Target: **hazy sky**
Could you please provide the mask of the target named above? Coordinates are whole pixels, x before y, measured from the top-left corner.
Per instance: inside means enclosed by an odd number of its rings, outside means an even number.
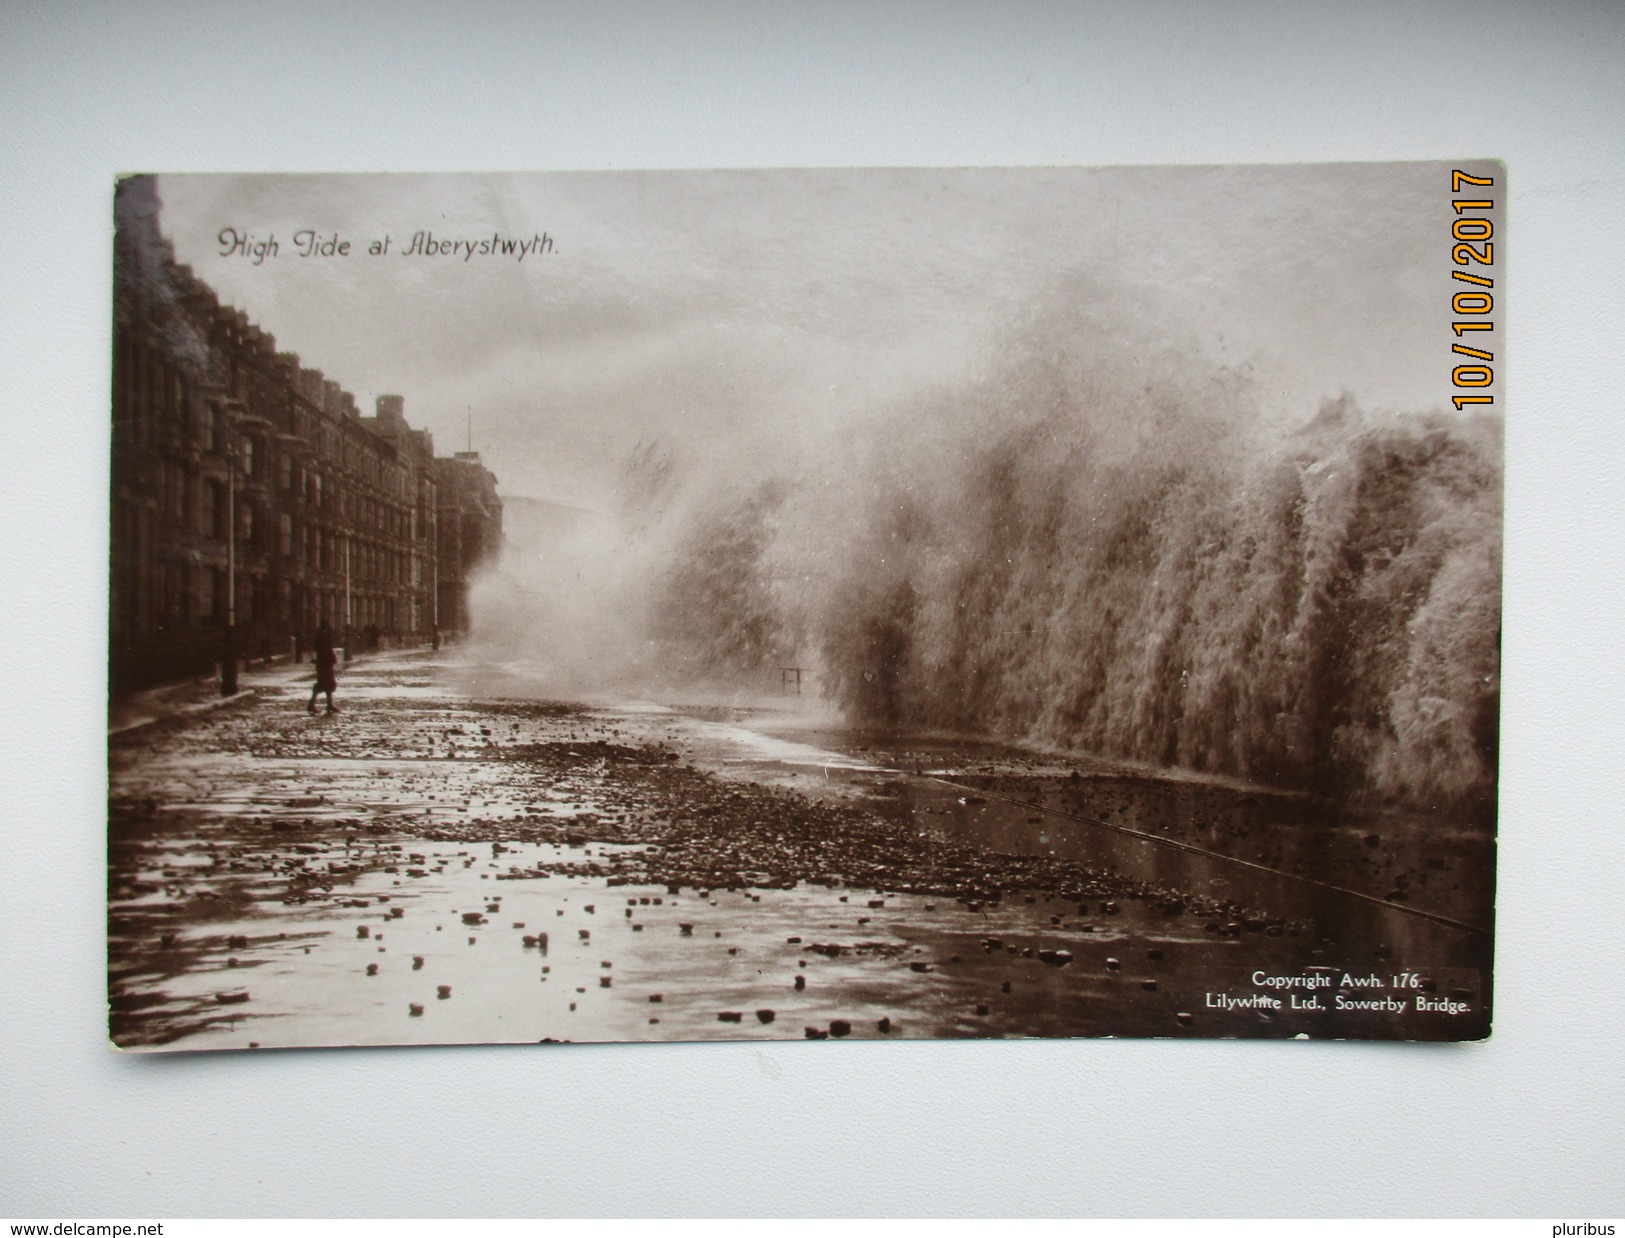
[[[383,391],[405,395],[408,420],[432,431],[442,453],[461,448],[469,412],[475,443],[507,492],[599,507],[630,447],[655,436],[693,464],[742,450],[784,454],[843,415],[900,404],[910,393],[948,383],[981,360],[1013,319],[1066,288],[1082,288],[1157,320],[1149,329],[1192,341],[1216,365],[1252,365],[1266,417],[1306,420],[1325,396],[1348,390],[1371,408],[1440,408],[1450,397],[1449,164],[1378,164],[1225,168],[656,172],[457,176],[162,176],[163,224],[182,259],[292,351],[356,394],[365,411]],[[547,234],[553,252],[514,258],[407,255],[414,232],[450,242]],[[276,258],[220,256],[219,232],[226,227],[280,244]],[[303,228],[351,242],[348,257],[298,257],[293,237]],[[368,244],[388,235],[390,253],[369,257]]]

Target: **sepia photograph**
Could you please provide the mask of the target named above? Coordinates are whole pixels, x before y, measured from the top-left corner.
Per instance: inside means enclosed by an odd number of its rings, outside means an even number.
[[[1457,1041],[1492,1031],[1501,630],[1506,168],[1475,158],[1449,163],[424,174],[138,174],[117,180],[113,210],[107,838],[108,1032],[131,1051],[498,1043],[1106,1037]]]

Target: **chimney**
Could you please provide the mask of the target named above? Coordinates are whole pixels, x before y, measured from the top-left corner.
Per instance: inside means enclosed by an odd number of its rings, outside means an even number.
[[[404,416],[404,397],[392,394],[384,394],[376,397],[376,414],[380,429],[390,433],[398,433],[405,430],[406,426]]]

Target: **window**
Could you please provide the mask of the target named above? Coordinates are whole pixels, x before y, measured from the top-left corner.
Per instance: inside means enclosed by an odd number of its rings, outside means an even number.
[[[209,494],[209,502],[208,509],[204,516],[207,522],[204,532],[212,538],[224,540],[228,532],[227,493],[226,486],[217,480],[210,480],[208,484]]]
[[[176,521],[184,521],[186,514],[186,475],[184,467],[177,462],[165,459],[162,464],[164,507],[167,515]]]
[[[291,516],[283,513],[280,517],[279,552],[284,556],[291,556],[293,552],[293,528]]]
[[[161,604],[163,619],[166,624],[174,624],[184,619],[185,615],[184,600],[184,564],[166,561],[161,568]]]
[[[215,621],[225,621],[227,608],[227,578],[225,570],[219,567],[210,567],[210,577],[208,618]]]
[[[291,454],[285,452],[280,456],[279,467],[279,487],[284,490],[289,490],[293,487],[294,462]]]

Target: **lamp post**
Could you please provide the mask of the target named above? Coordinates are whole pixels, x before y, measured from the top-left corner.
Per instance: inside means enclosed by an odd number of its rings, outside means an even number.
[[[353,655],[353,622],[351,568],[351,553],[352,537],[348,530],[344,536],[344,617],[345,633],[344,662],[351,662]]]
[[[228,403],[221,408],[227,469],[226,531],[227,539],[226,581],[226,620],[221,663],[221,695],[227,697],[237,694],[239,687],[238,663],[235,624],[237,508],[236,503],[237,444],[233,417]]]
[[[429,547],[432,629],[432,646],[437,652],[440,648],[438,577],[439,557],[438,502],[438,495],[431,482],[430,493],[429,516],[430,530]]]

